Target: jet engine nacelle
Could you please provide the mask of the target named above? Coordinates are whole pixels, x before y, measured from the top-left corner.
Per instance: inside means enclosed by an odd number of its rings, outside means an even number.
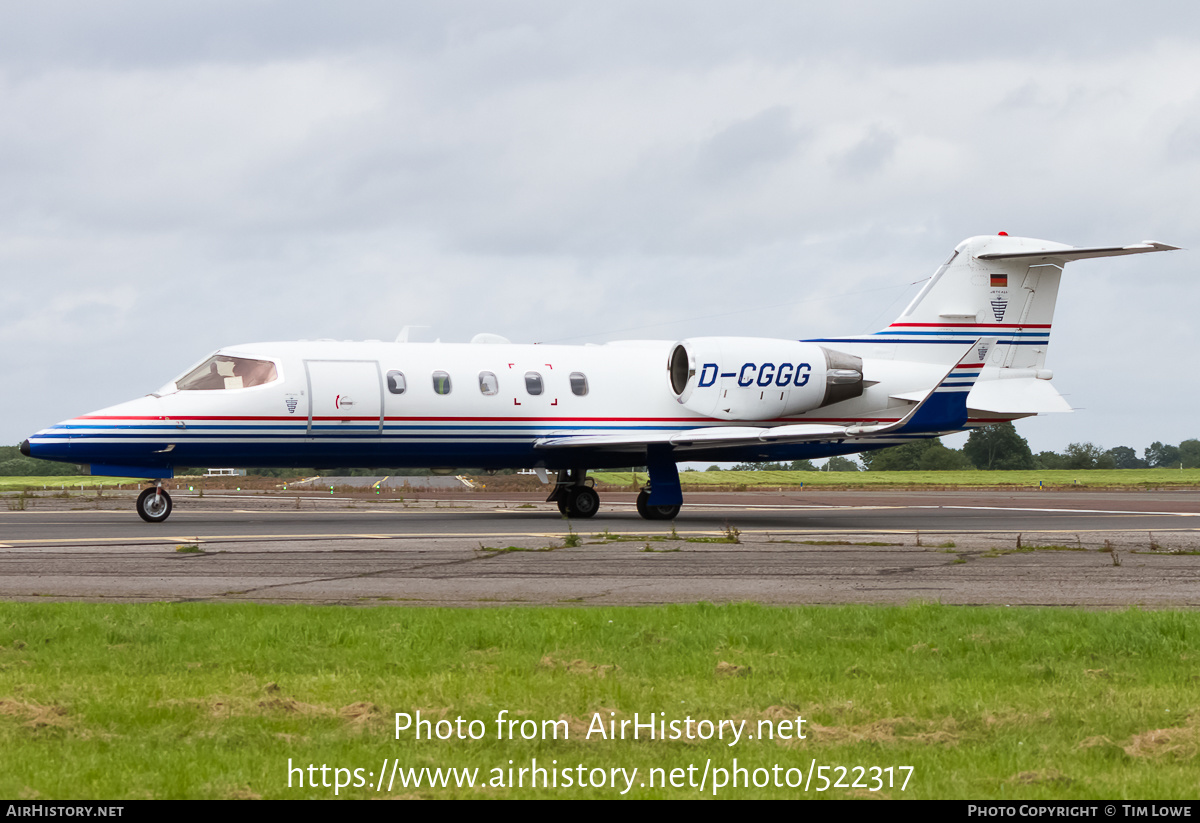
[[[691,411],[710,417],[728,420],[765,420],[797,414],[863,395],[862,359],[858,357],[827,349],[814,343],[757,338],[709,337],[683,340],[672,349],[668,365],[670,385],[679,403]]]

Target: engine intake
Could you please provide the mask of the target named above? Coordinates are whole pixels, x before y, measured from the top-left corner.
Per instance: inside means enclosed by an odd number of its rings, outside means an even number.
[[[668,363],[669,384],[679,403],[698,414],[725,420],[765,420],[798,414],[861,396],[864,389],[861,358],[811,343],[755,338],[712,337],[683,340],[672,349]]]

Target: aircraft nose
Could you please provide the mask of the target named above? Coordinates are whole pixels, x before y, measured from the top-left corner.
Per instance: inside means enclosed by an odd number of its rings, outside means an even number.
[[[29,441],[30,440],[26,439],[20,444],[19,449],[20,453],[27,457],[31,456],[30,445]]]

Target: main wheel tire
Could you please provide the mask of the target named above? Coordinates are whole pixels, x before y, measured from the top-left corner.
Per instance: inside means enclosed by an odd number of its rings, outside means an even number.
[[[569,491],[566,501],[566,515],[571,518],[589,518],[594,516],[599,508],[599,496],[592,488],[584,486],[576,486]]]
[[[172,510],[172,502],[168,493],[163,489],[151,487],[145,490],[138,497],[136,506],[139,516],[147,522],[158,523],[165,521],[169,516]]]
[[[657,511],[657,519],[669,521],[676,519],[681,509],[681,504],[673,504],[675,505],[655,506],[651,506],[650,508]]]
[[[648,520],[672,520],[676,518],[682,507],[678,504],[653,506],[649,504],[649,492],[642,490],[639,494],[636,503],[637,511],[642,518]]]
[[[560,498],[557,502],[557,506],[560,514],[564,516],[568,516],[567,500],[564,498]]]

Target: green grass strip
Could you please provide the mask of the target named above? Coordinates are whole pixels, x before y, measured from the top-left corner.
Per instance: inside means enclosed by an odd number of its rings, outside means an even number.
[[[43,477],[23,476],[0,476],[0,491],[19,491],[23,490],[56,492],[65,490],[79,492],[81,484],[87,489],[102,487],[111,487],[121,485],[132,488],[136,488],[147,481],[141,479],[99,476],[47,476]]]
[[[859,488],[863,489],[929,487],[995,487],[1058,488],[1164,488],[1200,486],[1200,469],[1157,469],[1069,471],[918,471],[908,472],[876,471],[865,472],[747,471],[681,472],[680,479],[685,489],[700,490],[710,487],[731,488],[776,488],[797,489],[802,485],[807,488]],[[591,473],[598,483],[618,487],[639,487],[647,482],[647,474],[640,473],[600,471]]]
[[[1200,487],[1200,469],[1071,470],[1040,471],[815,472],[759,471],[683,472],[680,476],[683,487],[698,490],[708,487],[733,488],[797,488],[801,486],[817,488],[905,488],[925,486],[940,487],[1007,487],[1086,488],[1165,488]],[[87,488],[117,486],[137,487],[146,480],[97,476],[54,476],[50,477],[0,477],[0,491],[80,489],[81,483]],[[645,473],[598,471],[590,473],[597,482],[608,486],[634,488],[644,486],[649,479]]]
[[[15,798],[332,798],[341,767],[352,786],[338,789],[337,797],[619,797],[610,769],[638,770],[626,797],[711,797],[719,768],[727,771],[717,797],[1194,798],[1200,729],[1200,613],[949,607],[778,607],[702,604],[639,608],[360,609],[242,604],[150,604],[0,603],[0,795]],[[674,740],[583,737],[593,722],[631,720],[745,722],[742,740]],[[814,766],[847,767],[839,788],[837,768],[813,777],[808,787],[730,787],[735,757],[747,780],[808,777]],[[447,740],[416,740],[409,730],[396,739],[395,712],[418,712],[453,735]],[[511,787],[509,769],[530,768],[532,759],[555,772],[556,788]],[[426,768],[475,768],[478,787],[428,787]],[[378,789],[379,774],[395,761],[424,784]],[[606,779],[603,787],[564,787],[563,771]],[[873,791],[872,768],[891,769],[890,784]],[[547,722],[567,731],[568,739],[541,739]],[[517,721],[499,740],[496,720]],[[901,766],[913,770],[903,791]],[[669,785],[650,787],[652,773]],[[519,739],[523,727],[538,739]]]

